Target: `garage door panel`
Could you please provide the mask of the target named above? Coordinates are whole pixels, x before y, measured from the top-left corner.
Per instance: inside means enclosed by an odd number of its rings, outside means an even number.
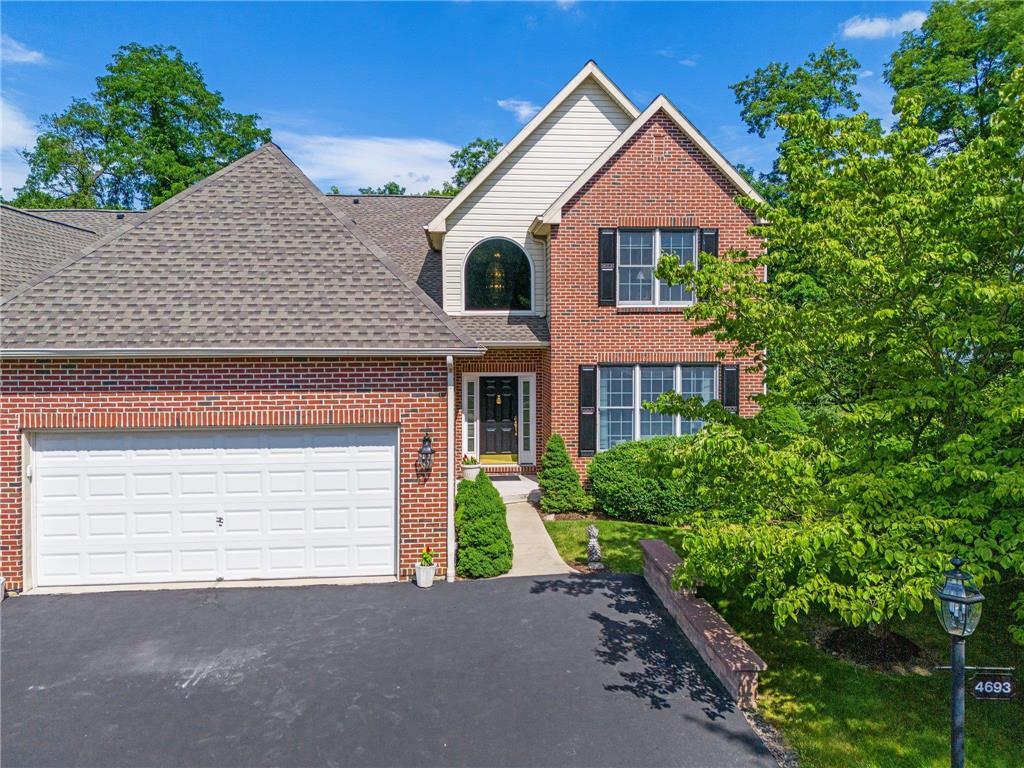
[[[38,434],[33,450],[37,585],[44,586],[104,583],[303,576],[390,575],[395,574],[395,430],[330,429],[324,430]]]

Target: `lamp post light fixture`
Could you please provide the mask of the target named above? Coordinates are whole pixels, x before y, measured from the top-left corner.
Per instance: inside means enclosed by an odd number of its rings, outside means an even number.
[[[965,639],[975,631],[981,617],[983,596],[976,586],[970,574],[962,570],[963,561],[957,556],[950,561],[954,568],[945,572],[945,581],[941,588],[936,588],[934,592],[939,601],[936,605],[936,611],[943,628],[951,637],[952,716],[951,731],[951,768],[964,768],[965,755],[964,744],[965,670]]]
[[[432,446],[432,442],[429,432],[425,430],[424,433],[421,446],[418,452],[417,463],[420,470],[424,473],[429,473],[432,467],[435,451]]]

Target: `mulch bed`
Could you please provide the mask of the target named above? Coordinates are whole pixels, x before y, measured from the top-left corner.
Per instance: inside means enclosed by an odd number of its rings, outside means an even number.
[[[813,642],[819,648],[837,658],[878,671],[898,674],[925,673],[934,662],[929,657],[927,652],[907,637],[880,627],[858,627],[821,625],[813,634]]]

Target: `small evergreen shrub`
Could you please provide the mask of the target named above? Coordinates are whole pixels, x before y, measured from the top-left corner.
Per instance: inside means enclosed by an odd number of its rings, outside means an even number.
[[[654,477],[644,471],[651,452],[689,437],[660,437],[651,439],[624,443],[597,454],[588,466],[588,476],[591,482],[591,490],[596,504],[607,516],[624,520],[667,525],[678,524],[697,503],[679,478]]]
[[[508,572],[512,566],[512,539],[507,525],[505,505],[493,483],[485,472],[481,472],[475,480],[462,480],[457,488],[455,522],[458,545],[456,571],[459,576],[474,578],[492,577]]]
[[[541,459],[541,467],[537,477],[541,491],[540,505],[543,511],[552,514],[559,514],[590,511],[592,501],[583,490],[578,472],[572,462],[562,437],[556,433],[550,436]]]

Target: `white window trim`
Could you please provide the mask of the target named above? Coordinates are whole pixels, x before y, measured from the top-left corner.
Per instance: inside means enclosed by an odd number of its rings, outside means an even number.
[[[482,238],[472,245],[466,252],[462,259],[459,278],[461,287],[461,306],[456,314],[462,315],[505,316],[538,316],[539,314],[536,309],[536,269],[534,261],[525,245],[510,237],[502,235],[493,235]],[[504,240],[520,248],[526,257],[529,266],[530,276],[530,309],[524,310],[496,309],[467,309],[466,263],[476,248],[488,240]]]
[[[517,418],[520,425],[526,424],[523,414],[522,381],[527,381],[530,385],[531,404],[529,424],[529,429],[532,446],[530,450],[523,450],[523,428],[518,429],[517,439],[518,461],[515,465],[506,465],[496,464],[487,466],[514,466],[532,465],[536,463],[537,449],[537,418],[538,402],[536,372],[481,371],[463,374],[461,409],[462,433],[462,455],[468,455],[478,459],[480,455],[480,381],[480,377],[517,377],[519,382],[517,386]],[[466,409],[468,386],[470,382],[474,382],[476,397],[474,418],[476,446],[474,451],[469,451],[468,436],[468,422]]]
[[[600,398],[602,369],[627,367],[632,368],[633,382],[633,441],[649,438],[640,437],[641,425],[640,415],[643,409],[641,398],[641,368],[650,367],[674,368],[674,391],[678,394],[681,390],[683,368],[692,367],[713,367],[714,376],[712,400],[721,400],[721,365],[716,362],[697,362],[695,363],[656,363],[630,364],[626,363],[598,365],[596,369],[596,386],[595,431],[596,453],[609,449],[600,448],[601,438],[601,411]],[[673,436],[681,436],[682,416],[674,415]]]
[[[620,284],[619,275],[621,264],[621,235],[622,231],[633,232],[653,232],[653,241],[652,245],[654,258],[653,267],[655,271],[661,256],[661,238],[662,228],[627,227],[616,230],[616,248],[615,279],[616,306],[627,307],[681,307],[692,306],[697,299],[680,301],[662,301],[660,297],[662,282],[654,275],[653,282],[652,301],[624,301],[619,299]],[[699,254],[698,229],[690,227],[666,227],[664,231],[675,232],[691,232],[693,236],[694,262],[695,266],[699,267]]]

